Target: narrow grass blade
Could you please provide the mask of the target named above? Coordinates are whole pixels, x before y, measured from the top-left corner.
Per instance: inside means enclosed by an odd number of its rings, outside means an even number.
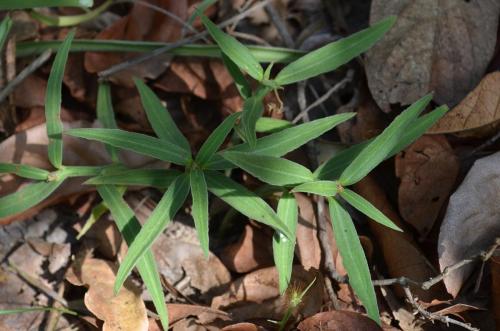
[[[59,187],[66,178],[65,176],[62,176],[56,180],[47,182],[39,182],[30,184],[9,195],[0,198],[0,218],[1,218],[20,213],[38,204],[46,198]]]
[[[289,284],[291,279],[296,239],[296,230],[298,219],[298,208],[297,203],[293,194],[285,192],[280,199],[278,203],[277,212],[278,217],[282,220],[289,229],[293,237],[292,239],[287,238],[285,235],[278,231],[273,235],[273,252],[274,260],[279,276],[279,290],[282,295],[285,292]]]
[[[340,192],[340,196],[348,203],[359,211],[364,214],[371,219],[385,226],[394,230],[402,232],[403,230],[396,225],[386,216],[368,201],[361,196],[354,192],[345,188]]]
[[[317,180],[319,181],[315,181],[304,183],[293,188],[292,192],[302,192],[314,194],[327,197],[333,197],[338,193],[339,189],[339,183],[335,181]]]
[[[272,133],[280,131],[294,126],[292,123],[286,120],[282,120],[268,117],[261,117],[257,120],[256,124],[255,131],[261,133]]]
[[[391,16],[368,28],[338,41],[331,43],[304,56],[285,67],[275,78],[275,82],[280,85],[286,85],[307,79],[333,70],[346,63],[367,50],[372,46],[392,27],[396,20],[396,16]]]
[[[72,44],[71,51],[78,52],[84,52],[88,51],[97,52],[150,52],[161,47],[169,46],[168,43],[145,41],[111,40],[78,39]],[[278,47],[247,45],[248,48],[253,56],[260,62],[288,63],[295,60],[305,53],[303,51]],[[221,58],[220,48],[216,45],[188,44],[174,48],[166,53],[183,57],[198,57]],[[57,50],[62,41],[27,41],[17,43],[16,56],[20,57],[24,57],[43,53],[47,49]]]
[[[0,24],[0,51],[3,50],[3,47],[7,39],[9,33],[12,26],[12,19],[8,16],[6,16],[2,21]]]
[[[251,97],[252,93],[251,87],[246,79],[243,74],[238,67],[225,53],[221,53],[222,59],[225,66],[228,71],[233,79],[236,86],[239,92],[243,99],[247,99]]]
[[[83,226],[76,237],[76,240],[80,240],[92,227],[104,214],[108,212],[109,209],[108,209],[107,205],[103,202],[101,202],[93,207],[88,218],[86,220]]]
[[[254,148],[256,144],[256,133],[255,129],[257,120],[261,117],[264,109],[263,100],[265,96],[270,90],[268,87],[261,86],[254,96],[249,98],[244,101],[242,114],[240,126],[242,133],[242,137],[248,144],[250,148]]]
[[[49,138],[48,151],[48,156],[50,161],[54,167],[59,169],[62,165],[63,147],[62,135],[63,127],[60,116],[61,106],[62,81],[65,68],[71,43],[74,37],[75,32],[74,30],[69,32],[57,53],[48,79],[45,100],[45,110],[47,133]]]
[[[125,280],[144,253],[147,252],[155,240],[163,231],[167,225],[174,217],[186,199],[189,192],[189,179],[188,175],[184,174],[175,179],[161,199],[156,207],[153,211],[148,220],[129,247],[128,252],[121,264],[116,276],[114,290],[116,294],[122,286]]]
[[[370,139],[370,140],[357,144],[343,150],[336,154],[331,158],[316,169],[313,174],[317,178],[321,180],[338,180],[342,173],[349,165],[368,145],[374,139]]]
[[[427,95],[416,102],[396,117],[390,125],[378,136],[364,148],[342,173],[339,180],[343,186],[351,185],[357,182],[367,175],[372,170],[386,158],[397,145],[404,133],[418,117],[432,99],[432,95]]]
[[[203,144],[198,153],[195,160],[198,165],[203,166],[208,162],[209,162],[220,147],[233,127],[236,121],[241,114],[242,113],[238,112],[230,115],[212,132],[208,138]]]
[[[0,10],[8,10],[29,9],[43,7],[89,7],[93,6],[93,0],[2,0],[0,3]]]
[[[217,2],[219,0],[204,0],[197,4],[196,6],[197,10],[192,13],[187,22],[187,24],[191,25],[199,14],[204,12],[211,6]]]
[[[262,181],[272,185],[281,186],[291,185],[311,181],[314,179],[310,170],[299,164],[289,160],[271,156],[261,155],[251,153],[231,152],[227,152],[222,155],[226,159]]]
[[[111,95],[110,86],[105,82],[100,82],[98,87],[97,104],[96,110],[97,118],[101,123],[104,128],[113,129],[118,129],[116,122],[113,109]],[[110,155],[113,162],[119,162],[119,150],[112,146],[106,144],[106,149]]]
[[[117,129],[84,128],[82,129],[70,129],[64,133],[72,136],[101,142],[122,149],[130,150],[139,154],[145,155],[165,161],[180,165],[186,165],[190,159],[190,154],[178,146],[163,140],[146,135]]]
[[[192,199],[192,214],[197,232],[201,247],[206,257],[208,258],[209,252],[209,232],[208,193],[204,173],[200,170],[192,170],[190,173],[190,183]]]
[[[76,316],[78,315],[78,313],[74,311],[65,308],[51,307],[35,306],[31,306],[33,307],[26,307],[11,309],[1,309],[0,311],[0,315],[18,314],[23,313],[27,313],[45,311],[56,311],[56,312],[68,314]]]
[[[276,230],[281,232],[291,239],[294,237],[288,228],[269,205],[261,198],[256,194],[218,172],[214,171],[208,171],[204,173],[207,182],[208,190],[230,205],[235,209],[244,215],[252,219],[267,225]]]
[[[263,76],[263,70],[261,66],[249,50],[249,49],[234,38],[225,33],[205,16],[200,14],[201,19],[207,30],[218,45],[223,53],[224,53],[242,70],[247,73],[253,78],[258,81],[262,80]]]
[[[118,169],[111,171],[107,171],[86,181],[85,184],[92,185],[107,185],[130,186],[139,186],[163,188],[168,188],[173,181],[177,177],[182,173],[174,169]]]
[[[50,173],[49,171],[27,165],[20,164],[0,163],[0,174],[5,173],[10,173],[20,177],[37,180],[47,180]]]
[[[35,11],[31,11],[30,14],[35,19],[48,26],[55,26],[62,27],[73,26],[78,25],[85,22],[90,21],[96,18],[107,9],[112,4],[113,0],[107,0],[98,7],[83,14],[77,15],[59,16],[45,15]]]
[[[100,185],[97,189],[105,204],[109,208],[117,226],[129,246],[132,244],[140,231],[141,226],[133,211],[122,197],[123,193],[116,187],[109,185]],[[137,263],[137,268],[142,279],[151,296],[153,302],[159,316],[164,329],[168,331],[168,313],[166,307],[165,300],[159,274],[155,260],[152,252],[148,249]]]
[[[372,284],[371,277],[367,261],[355,228],[349,213],[332,197],[328,198],[330,216],[333,228],[334,235],[344,266],[347,271],[349,278],[349,282],[354,291],[359,298],[366,309],[369,317],[375,321],[380,325],[380,319],[375,292]]]
[[[177,145],[189,154],[190,154],[190,144],[178,128],[167,109],[162,105],[161,101],[153,91],[140,79],[134,78],[135,84],[139,92],[142,104],[151,125],[156,134],[159,138],[172,144]]]

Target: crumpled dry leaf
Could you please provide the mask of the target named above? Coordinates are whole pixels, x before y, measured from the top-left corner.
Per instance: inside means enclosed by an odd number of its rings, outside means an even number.
[[[167,308],[169,313],[169,323],[173,324],[180,320],[190,316],[195,316],[200,323],[210,323],[217,319],[226,320],[230,320],[229,314],[220,310],[214,309],[213,308],[196,305],[184,304],[167,304]]]
[[[104,321],[103,331],[120,331],[124,330],[147,331],[149,324],[145,305],[141,297],[141,289],[136,286],[130,279],[126,280],[124,285],[115,297],[113,293],[113,289],[117,268],[113,263],[103,260],[91,258],[87,258],[82,261],[76,261],[68,273],[67,280],[71,283],[77,286],[87,286],[88,290],[85,295],[84,301],[87,308],[100,319]]]
[[[401,181],[398,192],[398,203],[400,213],[404,220],[413,226],[422,238],[426,237],[432,228],[437,217],[442,207],[451,192],[459,171],[459,161],[453,150],[444,136],[423,136],[397,156],[395,160],[395,169],[396,175]]]
[[[500,204],[498,204],[500,197],[500,151],[492,155],[483,158],[476,161],[459,187],[451,196],[446,213],[440,229],[438,244],[439,263],[441,270],[462,260],[476,254],[492,245],[496,237],[500,237],[500,223],[497,218],[500,213]],[[474,264],[468,264],[451,272],[443,279],[449,293],[456,297],[464,282],[474,268]]]
[[[301,263],[305,270],[309,270],[310,268],[319,269],[321,261],[321,249],[318,237],[318,226],[313,204],[310,198],[301,193],[295,193],[294,195],[299,208],[299,214],[297,226],[296,245],[296,253]]]
[[[494,72],[486,75],[476,87],[456,106],[439,120],[427,133],[452,133],[466,131],[462,134],[471,134],[471,131],[477,131],[483,128],[497,123],[500,119],[500,72]]]
[[[244,322],[243,323],[239,323],[227,326],[222,329],[222,331],[264,331],[265,329],[252,323]]]
[[[430,0],[376,0],[372,2],[370,22],[374,23],[389,15],[397,15],[398,19],[394,26],[367,54],[366,70],[370,89],[377,103],[384,111],[389,112],[391,104],[409,105],[430,91],[434,91],[434,101],[452,106],[456,104],[479,83],[494,52],[500,9],[500,3],[496,0],[467,1],[445,0],[440,1]]]
[[[303,331],[313,331],[317,330],[328,331],[361,330],[366,331],[381,331],[382,329],[376,322],[361,314],[348,311],[328,311],[316,314],[302,321],[298,326],[298,330]]]
[[[282,318],[287,306],[288,295],[280,296],[278,288],[278,274],[275,267],[268,267],[270,268],[260,269],[248,274],[232,283],[224,294],[213,298],[211,306],[216,309],[223,309],[231,314],[234,320],[246,320],[258,318],[262,318],[278,320]],[[324,291],[321,274],[314,270],[305,271],[301,266],[294,266],[291,279],[292,288],[299,292],[304,289],[315,279],[314,283],[304,297],[299,313],[305,316],[309,316],[319,311],[322,304]]]

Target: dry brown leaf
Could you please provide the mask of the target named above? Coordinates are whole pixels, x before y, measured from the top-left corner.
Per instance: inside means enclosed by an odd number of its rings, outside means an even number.
[[[417,281],[426,281],[437,274],[432,268],[430,263],[422,253],[410,235],[406,232],[399,232],[392,230],[373,221],[369,221],[369,225],[377,240],[376,241],[380,247],[390,276],[395,278],[405,276]],[[388,217],[398,226],[404,229],[402,222],[397,214],[393,209],[385,194],[372,177],[368,176],[354,186],[359,194],[369,201],[378,209]],[[418,298],[425,301],[443,297],[443,291],[439,284],[426,291],[416,288],[413,289]],[[402,296],[402,291],[398,293]]]
[[[399,211],[404,220],[413,226],[418,232],[421,238],[426,237],[432,228],[440,210],[451,192],[459,171],[459,161],[453,150],[444,136],[423,136],[397,156],[395,160],[395,169],[396,175],[401,181],[398,192]]]
[[[254,270],[271,266],[274,264],[271,249],[271,236],[261,229],[259,229],[247,224],[238,242],[226,246],[220,255],[220,259],[229,270],[239,273],[246,273]],[[268,243],[267,247],[264,243]]]
[[[302,321],[298,326],[298,330],[303,331],[344,331],[348,330],[369,331],[378,331],[383,330],[373,320],[361,314],[348,311],[328,311],[316,314]]]
[[[494,243],[495,238],[500,237],[500,223],[497,218],[500,213],[500,206],[498,202],[500,198],[500,151],[492,155],[483,158],[476,161],[457,190],[451,195],[446,213],[440,229],[438,244],[439,263],[441,270],[462,260],[468,258],[486,249]],[[474,268],[474,264],[468,264],[451,272],[443,279],[449,293],[456,297],[464,282]]]
[[[492,288],[491,292],[493,312],[497,327],[500,323],[500,255],[496,255],[491,258],[490,262],[492,282]],[[497,250],[497,254],[499,253]]]
[[[497,124],[500,119],[500,72],[493,72],[485,76],[481,81],[461,102],[438,121],[428,132],[431,133],[452,133],[466,131],[464,134],[471,134],[470,131],[476,131],[482,128],[487,127],[493,124]]]
[[[299,209],[299,214],[296,237],[296,252],[301,264],[305,270],[309,270],[310,268],[319,269],[321,261],[321,249],[318,238],[317,218],[316,217],[313,204],[310,198],[303,194],[299,193],[294,193]]]
[[[476,0],[468,1],[446,0],[376,0],[372,2],[370,22],[374,23],[390,15],[398,15],[397,23],[367,54],[366,70],[370,89],[377,103],[384,111],[389,112],[391,104],[409,105],[431,91],[435,91],[434,100],[452,106],[461,101],[480,81],[494,52],[500,9],[500,3],[496,0]]]
[[[222,331],[261,331],[265,330],[265,329],[257,325],[252,323],[245,322],[243,323],[239,323],[227,326],[222,329]]]
[[[229,314],[220,310],[214,309],[213,308],[196,305],[182,304],[167,304],[167,307],[169,315],[169,323],[173,324],[182,319],[192,316],[196,317],[202,324],[206,323],[210,323],[217,319],[226,320],[230,320]]]
[[[113,290],[117,268],[113,263],[104,260],[88,258],[82,261],[77,261],[73,266],[67,276],[68,281],[77,286],[85,285],[89,288],[84,297],[85,306],[100,319],[104,321],[103,331],[121,331],[125,330],[144,331],[148,330],[149,322],[147,316],[146,308],[141,297],[141,289],[136,286],[130,279],[127,279],[117,295],[114,295]]]

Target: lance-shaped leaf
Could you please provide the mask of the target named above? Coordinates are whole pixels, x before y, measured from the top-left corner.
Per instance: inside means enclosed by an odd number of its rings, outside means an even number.
[[[3,50],[3,47],[7,38],[12,25],[12,21],[10,17],[8,16],[6,16],[2,21],[0,24],[0,51]]]
[[[101,123],[104,128],[114,129],[118,129],[116,122],[113,109],[111,95],[110,87],[108,83],[104,82],[100,82],[98,87],[97,104],[96,110],[97,118]],[[110,145],[106,145],[106,149],[110,155],[113,162],[119,162],[119,158],[118,149]]]
[[[323,196],[330,197],[334,196],[338,193],[339,189],[339,184],[337,181],[317,180],[301,184],[293,188],[292,192],[302,192],[320,195]]]
[[[294,238],[291,232],[288,228],[269,205],[261,198],[256,194],[218,172],[214,171],[205,171],[205,177],[207,182],[208,190],[231,206],[238,211],[249,218],[267,225],[283,233],[289,238]]]
[[[285,291],[290,283],[294,256],[294,251],[296,240],[296,230],[298,219],[298,207],[294,195],[287,192],[284,192],[278,203],[277,212],[278,217],[282,220],[289,229],[294,238],[288,239],[285,235],[278,231],[273,235],[273,252],[274,260],[279,276],[279,290],[282,295]]]
[[[16,175],[20,177],[37,180],[46,180],[49,175],[49,171],[31,166],[27,165],[19,164],[4,163],[0,163],[0,174],[5,173],[11,173]]]
[[[299,164],[289,160],[271,156],[261,155],[251,153],[231,152],[227,152],[222,155],[226,159],[262,181],[272,185],[281,186],[291,185],[311,181],[314,179],[310,170]]]
[[[372,46],[392,27],[396,20],[396,16],[391,16],[368,28],[356,33],[351,36],[329,44],[306,55],[291,63],[278,73],[274,81],[280,85],[286,85],[307,79],[333,70],[346,63],[367,50]]]
[[[359,181],[364,177],[387,157],[396,146],[406,130],[410,128],[410,124],[414,122],[432,99],[432,95],[427,95],[416,102],[395,118],[389,126],[363,149],[342,173],[339,180],[343,186],[351,185]]]
[[[253,149],[247,144],[241,144],[227,149],[226,151],[251,152],[255,154],[265,155],[279,157],[284,155],[294,150],[325,133],[341,123],[348,120],[353,117],[356,113],[344,113],[342,114],[330,116],[288,128],[261,138],[257,139],[256,145]],[[231,163],[227,162],[220,155],[215,155],[206,167],[212,170],[232,169]]]
[[[162,105],[161,101],[153,91],[140,79],[134,78],[135,84],[139,92],[142,104],[151,125],[155,133],[159,138],[172,144],[177,145],[186,151],[186,153],[190,153],[190,144],[178,128],[167,109]]]
[[[244,101],[242,114],[240,126],[242,134],[242,138],[247,142],[250,148],[254,148],[256,144],[256,133],[255,129],[257,120],[261,117],[264,108],[263,101],[265,95],[269,92],[269,88],[263,86],[257,91],[255,95],[249,98]]]
[[[399,141],[386,158],[390,158],[408,146],[421,136],[448,111],[448,107],[444,106],[441,106],[429,113],[423,115],[414,121],[407,130],[405,130]],[[343,171],[357,156],[373,139],[354,145],[339,153],[321,165],[314,173],[317,178],[324,179],[338,179]]]
[[[271,133],[280,131],[294,126],[293,123],[290,122],[286,120],[277,119],[269,117],[260,117],[257,121],[256,126],[255,128],[256,132],[263,133]]]
[[[208,258],[209,252],[209,226],[208,197],[208,192],[204,174],[203,171],[194,169],[190,173],[190,183],[192,199],[192,214],[197,232],[201,247],[206,257]]]
[[[167,225],[174,217],[186,199],[189,192],[189,178],[185,173],[175,179],[161,199],[143,227],[130,246],[127,254],[121,264],[116,276],[114,290],[116,294],[138,261],[151,246],[155,240],[163,231]]]
[[[212,132],[208,138],[203,144],[198,153],[195,160],[198,165],[203,166],[208,162],[209,162],[220,147],[233,127],[236,121],[241,113],[237,112],[230,115]]]
[[[396,225],[386,216],[368,201],[361,196],[354,192],[346,188],[344,188],[339,194],[348,203],[359,211],[367,216],[371,219],[385,226],[397,231],[404,231]]]
[[[85,184],[94,185],[107,185],[130,186],[144,186],[148,187],[150,186],[160,188],[166,188],[182,173],[174,169],[115,169],[103,172],[98,176],[92,178],[86,181]]]
[[[0,3],[0,10],[10,10],[29,9],[43,7],[89,7],[93,6],[93,0],[2,0]]]
[[[50,161],[55,168],[61,168],[62,164],[63,148],[62,134],[63,130],[63,125],[60,117],[61,105],[61,95],[62,81],[70,47],[74,36],[74,30],[70,31],[61,45],[57,53],[48,79],[45,100],[45,110],[47,134],[49,139],[48,150],[48,157]]]
[[[122,192],[116,187],[109,185],[99,185],[97,189],[105,204],[109,208],[117,226],[129,246],[140,232],[141,226],[133,211],[122,197]],[[166,307],[165,300],[158,270],[152,251],[148,249],[141,259],[137,263],[137,268],[142,279],[150,294],[163,326],[165,330],[168,330],[168,313]]]
[[[86,139],[99,141],[106,144],[119,148],[128,150],[165,161],[180,165],[186,165],[192,156],[183,149],[178,146],[166,141],[146,135],[138,133],[130,132],[118,129],[86,128],[81,129],[71,129],[64,132],[69,135]]]
[[[221,54],[224,65],[232,77],[240,95],[245,99],[251,98],[252,92],[251,87],[238,67],[226,54],[222,52]]]
[[[349,282],[354,291],[359,298],[366,309],[369,317],[380,324],[379,313],[374,289],[372,284],[371,277],[366,258],[355,228],[351,218],[347,211],[333,198],[329,197],[328,199],[330,216],[333,228],[334,237],[345,268],[349,277]]]
[[[66,176],[62,175],[57,179],[52,181],[33,183],[26,186],[11,194],[0,198],[0,218],[1,218],[20,213],[36,205],[42,201],[58,188],[66,178]]]
[[[261,66],[251,53],[250,50],[234,38],[225,33],[205,16],[200,14],[201,19],[207,30],[218,45],[223,53],[224,53],[242,70],[258,81],[262,80],[263,76],[263,70]]]

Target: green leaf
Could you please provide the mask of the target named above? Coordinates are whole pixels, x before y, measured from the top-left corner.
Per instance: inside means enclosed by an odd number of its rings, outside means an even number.
[[[280,131],[294,126],[292,123],[286,120],[282,120],[268,117],[261,117],[257,120],[256,124],[255,131],[261,133],[272,133]]]
[[[187,24],[191,25],[199,14],[204,12],[207,9],[218,1],[219,0],[204,0],[197,4],[196,5],[197,10],[194,11],[189,18],[187,22]]]
[[[192,214],[197,232],[201,247],[207,259],[209,255],[209,232],[208,193],[204,173],[200,170],[192,170],[190,173],[190,183],[192,199]]]
[[[368,201],[361,196],[354,192],[348,189],[344,188],[344,190],[339,193],[342,198],[352,206],[365,215],[371,219],[381,224],[394,230],[402,232],[403,230],[396,225],[386,216]]]
[[[338,179],[343,171],[373,139],[357,144],[342,151],[321,165],[314,173],[317,178],[324,179]],[[442,106],[429,113],[423,115],[413,122],[408,130],[405,130],[399,141],[386,158],[390,158],[408,146],[421,136],[449,110],[446,106]]]
[[[118,129],[116,122],[113,109],[111,95],[110,86],[105,82],[99,82],[98,92],[97,99],[97,107],[96,111],[97,115],[97,118],[101,123],[104,128],[113,129]],[[119,162],[119,153],[118,149],[110,145],[106,145],[106,149],[110,155],[113,162]]]
[[[275,78],[275,82],[280,85],[285,85],[305,80],[312,77],[331,71],[346,63],[367,50],[371,47],[392,27],[396,20],[396,16],[390,16],[368,28],[335,42],[329,44],[302,57],[285,67]]]
[[[12,19],[8,16],[6,16],[2,21],[0,24],[0,51],[3,50],[3,47],[6,41],[10,30],[12,26]]]
[[[253,192],[249,190],[218,172],[214,171],[206,171],[205,176],[208,186],[208,190],[230,205],[242,214],[252,219],[267,225],[283,233],[289,238],[294,238],[291,232],[288,228],[269,205],[261,198]]]
[[[6,10],[29,9],[41,7],[89,7],[93,6],[93,0],[2,0],[0,3],[0,10]]]
[[[234,38],[226,34],[205,16],[200,14],[201,19],[207,30],[218,45],[223,53],[224,53],[242,70],[258,81],[262,80],[263,76],[263,70],[261,66],[252,54],[249,49]]]
[[[414,122],[432,99],[432,95],[427,95],[416,102],[394,119],[390,125],[361,151],[342,173],[339,180],[343,186],[351,185],[357,182],[367,175],[372,170],[386,158],[397,145],[404,133],[409,128],[411,123]]]
[[[335,181],[317,180],[319,181],[313,181],[301,184],[293,188],[292,192],[302,192],[320,195],[321,196],[331,197],[337,195],[339,188],[339,183]]]
[[[198,165],[203,166],[208,162],[209,162],[220,147],[233,127],[236,121],[241,113],[237,112],[230,115],[212,132],[208,138],[203,144],[198,153],[195,160]]]
[[[236,86],[240,95],[245,99],[251,98],[252,92],[251,87],[238,67],[225,53],[221,53],[222,59],[225,66],[228,71],[233,79]]]
[[[190,144],[178,128],[166,108],[162,105],[161,101],[153,91],[140,79],[134,78],[134,81],[139,92],[142,104],[151,125],[154,131],[159,138],[174,145],[178,146],[190,154]]]
[[[56,26],[61,27],[72,26],[80,24],[94,19],[106,10],[112,4],[113,0],[107,0],[98,7],[83,14],[77,15],[58,16],[46,15],[40,13],[36,11],[31,11],[30,15],[34,18],[48,26]]]
[[[163,140],[146,135],[117,129],[87,128],[80,129],[71,129],[64,132],[69,135],[86,139],[99,141],[106,144],[119,148],[124,149],[165,161],[180,165],[186,165],[190,159],[190,154],[178,146]]]
[[[242,114],[240,126],[242,130],[242,137],[248,144],[250,148],[254,148],[256,144],[256,133],[255,129],[257,120],[261,117],[264,109],[263,100],[265,96],[270,90],[268,87],[263,86],[255,93],[257,94],[249,98],[244,101]]]
[[[122,197],[122,192],[116,187],[109,185],[99,185],[97,189],[105,204],[109,208],[118,228],[129,246],[134,242],[138,234],[141,230],[141,226],[133,211]],[[168,331],[168,313],[166,307],[165,300],[158,270],[152,251],[148,249],[137,263],[137,268],[150,294],[164,329]]]
[[[37,180],[47,180],[50,173],[47,170],[34,167],[27,165],[20,164],[0,163],[0,174],[5,173],[11,173],[16,175],[20,177]]]
[[[255,154],[265,155],[279,157],[284,155],[296,149],[310,141],[320,136],[342,122],[346,121],[355,116],[355,113],[345,113],[343,114],[335,115],[316,120],[288,128],[261,138],[257,139],[256,145],[253,149],[247,144],[242,144],[229,148],[221,153],[229,151],[248,152]],[[231,164],[218,155],[215,155],[207,165],[207,168],[213,170],[224,170],[234,168]]]
[[[278,231],[273,235],[273,252],[274,260],[279,276],[279,290],[282,295],[285,291],[290,283],[292,271],[294,255],[294,251],[296,240],[296,230],[298,219],[298,207],[294,195],[287,192],[285,192],[280,199],[278,203],[277,212],[278,216],[290,230],[294,240],[289,239],[285,235]]]
[[[92,185],[108,185],[131,186],[139,186],[163,188],[168,188],[173,181],[177,177],[182,173],[174,169],[114,169],[116,170],[102,172],[99,176],[94,177],[86,181],[85,184]]]
[[[59,169],[62,165],[63,147],[62,135],[63,129],[63,125],[60,117],[61,105],[61,96],[62,82],[69,51],[75,32],[73,29],[68,34],[57,53],[48,79],[45,100],[45,110],[47,133],[49,138],[48,151],[48,156],[50,161],[54,167]]]
[[[226,152],[222,156],[229,161],[262,181],[272,185],[281,186],[291,185],[311,181],[314,179],[310,170],[305,167],[290,160],[269,156],[250,153],[232,152]]]
[[[330,215],[334,235],[340,255],[341,255],[344,266],[347,271],[349,278],[349,282],[354,291],[367,310],[368,316],[380,325],[380,318],[374,289],[371,281],[371,277],[366,258],[355,228],[351,218],[347,211],[333,198],[329,197],[328,199]]]
[[[151,246],[157,237],[160,236],[167,225],[174,217],[186,199],[189,192],[189,177],[185,174],[176,178],[165,193],[141,230],[129,247],[128,252],[121,264],[116,276],[114,290],[116,294],[138,261]]]
[[[66,176],[62,176],[54,181],[33,183],[28,185],[9,195],[0,198],[0,218],[6,217],[20,213],[36,205],[42,201],[58,188],[66,178]]]

